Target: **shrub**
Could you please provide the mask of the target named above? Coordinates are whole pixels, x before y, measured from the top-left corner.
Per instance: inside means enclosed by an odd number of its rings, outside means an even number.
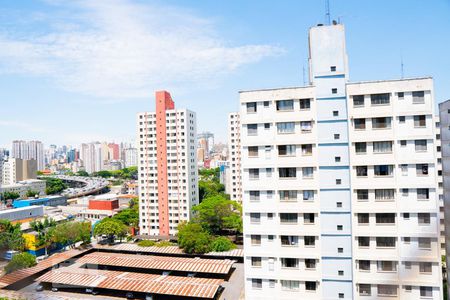
[[[148,247],[155,246],[156,242],[152,240],[143,240],[139,241],[137,245],[141,247]]]
[[[228,251],[236,248],[236,245],[231,242],[227,237],[220,236],[216,238],[215,238],[213,242],[212,241],[211,250],[214,251],[219,252]]]
[[[174,244],[169,241],[161,241],[155,244],[157,245],[154,246],[159,247],[164,247],[173,246]]]
[[[34,256],[26,252],[25,252],[14,255],[10,262],[5,266],[5,271],[6,273],[10,273],[17,270],[31,267],[35,265],[36,265],[36,260]]]
[[[185,252],[190,254],[195,253],[201,254],[209,252],[211,248],[211,243],[212,237],[200,224],[196,223],[185,223],[178,226],[178,241],[179,245]]]

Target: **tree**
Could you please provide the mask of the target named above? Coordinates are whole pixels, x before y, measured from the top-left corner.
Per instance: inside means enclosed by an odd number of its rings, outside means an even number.
[[[28,191],[27,189],[26,196],[27,198],[34,197],[36,197],[34,196],[41,194],[37,191],[36,191],[29,189]]]
[[[14,255],[10,262],[6,265],[4,269],[6,273],[10,273],[17,270],[31,267],[35,265],[36,265],[36,258],[32,255],[30,253],[24,252]]]
[[[89,173],[83,170],[81,170],[77,172],[76,175],[76,176],[89,177]]]
[[[194,221],[199,223],[212,234],[219,234],[224,230],[230,230],[236,232],[242,232],[242,207],[235,201],[229,200],[221,195],[217,195],[205,199],[198,205],[193,208],[194,214]]]
[[[56,224],[56,223],[57,222],[50,218],[45,218],[44,221],[34,221],[30,222],[30,227],[37,232],[36,247],[41,247],[43,246],[45,250],[45,254],[47,257],[48,250],[48,246],[49,248],[52,244],[54,240],[54,236]]]
[[[105,218],[95,225],[94,230],[94,236],[105,235],[109,236],[110,239],[115,239],[113,238],[117,237],[121,239],[126,236],[128,232],[128,228],[120,221],[116,219],[110,218]]]
[[[54,236],[53,241],[61,244],[65,246],[71,246],[77,242],[81,241],[84,243],[90,243],[90,238],[91,226],[89,222],[83,222],[71,221],[73,222],[68,222],[57,225],[54,230],[53,235]]]
[[[231,242],[231,240],[226,237],[222,236],[219,236],[214,239],[211,245],[211,250],[217,252],[228,251],[236,248],[236,245]]]
[[[22,235],[20,224],[13,224],[8,220],[0,219],[0,251],[14,250],[21,251],[24,249],[25,241]]]
[[[68,185],[62,180],[58,178],[45,177],[46,183],[46,194],[50,195],[55,194],[57,194],[61,192],[65,189],[68,188]]]
[[[7,191],[2,194],[3,201],[4,200],[14,200],[20,198],[20,194],[16,192],[11,192]]]
[[[139,223],[139,213],[138,206],[136,205],[132,208],[124,209],[114,216],[113,215],[113,219],[118,220],[122,223],[128,226],[135,227],[137,227]]]
[[[178,227],[178,244],[185,252],[190,254],[195,253],[200,254],[209,252],[211,244],[212,238],[208,231],[205,230],[200,224],[196,223],[188,222],[190,223],[181,223]]]

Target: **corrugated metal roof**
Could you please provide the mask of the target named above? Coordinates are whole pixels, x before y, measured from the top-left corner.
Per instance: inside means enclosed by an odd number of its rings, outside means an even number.
[[[161,275],[123,272],[100,270],[89,270],[70,267],[66,267],[50,271],[37,279],[37,281],[88,287],[94,287],[115,290],[150,293],[166,295],[173,295],[186,297],[209,298],[213,298],[223,281],[223,279],[197,278],[174,276],[165,276]]]
[[[60,263],[71,258],[88,251],[89,250],[81,250],[73,249],[68,251],[60,253],[55,254],[44,260],[40,262],[35,266],[30,268],[18,270],[9,274],[4,275],[0,279],[0,288],[3,288],[37,273]]]
[[[77,262],[110,266],[117,266],[135,268],[154,269],[158,270],[173,271],[195,272],[204,273],[228,274],[234,262],[226,259],[202,259],[198,258],[176,257],[153,256],[130,254],[114,253],[98,252],[94,252],[80,258]]]

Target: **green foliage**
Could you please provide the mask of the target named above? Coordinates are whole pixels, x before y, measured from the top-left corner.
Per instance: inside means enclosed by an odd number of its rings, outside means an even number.
[[[52,241],[61,244],[65,246],[69,245],[73,245],[73,244],[81,241],[84,243],[90,243],[91,224],[88,222],[83,222],[71,221],[73,222],[68,222],[57,225],[54,229],[52,233],[53,237]]]
[[[49,195],[57,194],[61,192],[65,189],[68,188],[68,185],[62,180],[58,178],[44,177],[44,179],[46,182],[46,194]]]
[[[223,196],[225,199],[230,197],[224,193],[225,189],[224,185],[220,183],[220,171],[219,167],[214,169],[199,169],[199,175],[200,179],[198,184],[199,186],[199,199],[202,203],[203,199],[219,195]]]
[[[211,246],[211,250],[217,252],[228,251],[236,248],[236,246],[231,240],[226,237],[222,236],[219,236],[214,239]]]
[[[150,247],[155,246],[156,242],[152,240],[142,240],[138,242],[137,245],[141,247]]]
[[[21,251],[24,249],[25,241],[22,235],[20,224],[13,224],[8,220],[0,219],[0,251],[5,251],[12,250]]]
[[[158,247],[165,247],[177,245],[169,241],[160,241],[156,243],[155,246]]]
[[[28,191],[27,189],[26,196],[27,198],[34,197],[37,195],[39,195],[39,193],[40,192],[36,191],[29,189]]]
[[[36,260],[34,256],[28,253],[24,252],[14,255],[10,262],[6,265],[4,269],[6,273],[10,273],[17,270],[31,267],[35,265],[36,265]]]
[[[181,223],[178,227],[178,243],[180,247],[187,253],[196,253],[200,254],[209,252],[211,248],[211,244],[212,238],[208,231],[205,230],[200,224],[196,223]]]
[[[9,191],[2,193],[2,199],[5,200],[14,200],[20,198],[20,194],[16,192],[7,192]]]
[[[36,171],[37,176],[41,176],[45,174],[43,172],[38,170],[37,173]]]
[[[77,176],[88,177],[89,177],[89,173],[83,170],[78,171],[75,175]]]
[[[194,221],[199,223],[212,234],[219,234],[224,230],[229,230],[237,232],[242,232],[242,207],[235,201],[229,200],[221,195],[217,195],[205,199],[198,205],[193,208],[194,214]]]
[[[139,213],[138,206],[136,205],[131,208],[125,209],[121,211],[112,218],[116,220],[117,220],[124,224],[128,226],[134,227],[138,227],[139,223]]]
[[[116,219],[110,218],[106,218],[102,220],[97,224],[96,225],[94,229],[94,234],[95,236],[102,235],[107,235],[111,238],[118,237],[121,239],[127,235],[128,231],[128,229],[126,225],[125,225],[120,221]]]
[[[137,167],[129,167],[119,170],[111,171],[107,171],[105,170],[93,173],[92,176],[96,177],[111,178],[126,180],[131,179],[136,179],[137,177]]]

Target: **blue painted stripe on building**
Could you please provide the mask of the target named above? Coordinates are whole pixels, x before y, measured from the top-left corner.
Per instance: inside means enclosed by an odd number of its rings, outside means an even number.
[[[322,256],[322,259],[325,260],[339,259],[342,260],[350,260],[353,258],[349,257],[345,256],[346,257],[340,256],[342,257],[330,256]]]
[[[345,74],[334,74],[330,75],[319,75],[313,77],[315,78],[345,78]]]
[[[324,214],[349,214],[351,213],[350,211],[344,212],[346,211],[322,211],[319,213]]]
[[[347,99],[346,96],[338,96],[334,97],[318,97],[315,99],[319,101],[322,100],[345,100]]]
[[[320,189],[320,191],[339,191],[346,190],[350,191],[350,188],[328,188],[326,189]]]
[[[319,169],[329,170],[344,169],[348,170],[350,169],[349,166],[319,166]]]
[[[321,236],[345,236],[350,237],[353,235],[349,234],[321,234]]]
[[[317,123],[340,123],[347,122],[347,119],[338,119],[334,120],[318,120]]]
[[[322,279],[322,281],[331,282],[346,282],[350,283],[354,282],[352,280],[336,279]]]
[[[347,146],[350,144],[347,142],[337,142],[333,143],[319,143],[318,146]]]

